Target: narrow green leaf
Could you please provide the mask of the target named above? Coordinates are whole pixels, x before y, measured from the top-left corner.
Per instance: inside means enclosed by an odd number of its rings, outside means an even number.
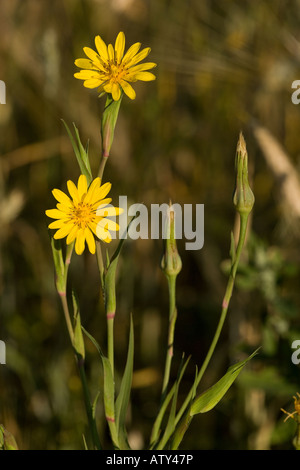
[[[98,391],[95,398],[93,403],[92,406],[92,411],[93,419],[95,419],[96,408],[98,400],[100,395],[100,391]]]
[[[83,147],[80,137],[79,132],[75,124],[73,122],[73,125],[75,132],[77,140],[78,147],[79,149],[81,160],[84,164],[90,178],[90,180],[92,180],[92,176],[91,171],[89,159],[88,155],[89,143],[87,143],[86,148]],[[88,181],[88,185],[90,182],[92,181]]]
[[[55,240],[50,234],[52,252],[54,264],[55,272],[55,279],[56,287],[59,293],[60,293],[64,292],[66,287],[65,282],[65,265],[63,257],[62,249],[61,240]]]
[[[192,416],[200,413],[204,413],[209,411],[215,407],[223,397],[242,370],[243,368],[254,355],[256,355],[258,350],[256,350],[246,359],[230,367],[225,375],[215,384],[196,398],[192,405],[190,414]]]
[[[197,381],[198,369],[196,368],[195,380],[194,381],[192,389],[192,393],[191,398],[188,404],[187,409],[184,415],[181,419],[177,425],[177,421],[176,423],[176,427],[172,440],[170,448],[172,450],[177,450],[190,424],[192,418],[190,412],[192,403],[194,398],[196,394],[197,386]]]
[[[110,363],[108,359],[104,356],[102,356],[102,361],[104,373],[104,401],[106,417],[108,421],[115,421],[114,395],[114,383],[113,376]]]
[[[86,439],[84,434],[82,435],[84,447],[85,450],[89,450],[87,444]]]
[[[3,425],[0,425],[0,450],[18,450],[18,446],[13,435],[8,431],[5,429]]]
[[[101,357],[103,356],[103,354],[100,347],[99,343],[96,340],[82,325],[81,327],[82,329],[86,335],[94,345],[96,348],[98,352]]]
[[[121,250],[125,240],[125,237],[119,241],[117,248],[110,261],[108,259],[109,263],[104,279],[105,285],[105,294],[107,304],[106,309],[107,312],[116,312],[116,299],[115,284],[115,280],[116,270]],[[130,225],[136,216],[134,216],[129,223],[127,227],[127,232],[128,232]]]
[[[78,130],[75,125],[73,122],[73,124],[76,136],[77,142],[77,144],[68,126],[64,120],[62,120],[63,124],[64,124],[70,139],[72,146],[80,168],[81,173],[86,176],[88,184],[88,185],[92,182],[92,177],[90,165],[88,155],[81,142]]]
[[[173,397],[172,405],[174,402],[174,396],[178,388],[181,381],[186,368],[190,360],[189,356],[183,365],[183,357],[179,369],[178,373],[178,377],[176,381],[167,395],[160,409],[156,419],[154,423],[151,435],[151,446],[150,444],[151,449],[156,448],[156,445],[159,438],[162,421],[168,406]],[[170,434],[168,430],[168,436],[165,432],[164,440],[166,436],[169,440]],[[171,427],[169,424],[169,428]],[[175,421],[174,424],[175,426]]]
[[[122,379],[119,393],[116,402],[115,410],[116,418],[116,426],[119,437],[119,442],[122,442],[125,446],[127,443],[127,436],[125,428],[125,423],[127,410],[130,397],[131,386],[132,382],[133,367],[134,353],[134,334],[132,317],[131,316],[130,326],[130,330],[128,350],[127,359],[124,373]]]
[[[74,339],[74,344],[73,342],[74,349],[77,355],[81,356],[81,358],[85,359],[85,347],[82,332],[80,315],[79,312],[78,312],[75,318]]]
[[[102,362],[104,375],[103,380],[104,405],[106,418],[111,434],[112,440],[116,448],[119,448],[118,437],[115,420],[115,386],[110,362],[108,358],[104,356],[98,343],[92,335],[86,330],[82,326],[82,329],[95,346],[100,355]]]

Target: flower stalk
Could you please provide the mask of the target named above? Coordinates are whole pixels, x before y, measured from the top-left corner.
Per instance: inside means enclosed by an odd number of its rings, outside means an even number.
[[[231,245],[231,268],[225,292],[222,303],[221,313],[215,333],[204,361],[200,369],[195,382],[196,389],[197,388],[206,370],[217,345],[227,314],[235,282],[236,274],[246,237],[248,221],[249,216],[254,204],[254,196],[248,181],[248,158],[245,141],[241,132],[240,134],[237,146],[235,165],[236,167],[236,187],[233,200],[233,203],[240,218],[240,224],[239,237],[236,249]],[[176,417],[176,424],[179,422],[190,401],[194,391],[192,387]]]
[[[84,365],[84,346],[82,336],[79,312],[74,307],[75,329],[73,327],[67,299],[67,280],[68,272],[74,247],[74,242],[67,246],[66,255],[64,261],[61,247],[58,248],[53,238],[51,241],[55,270],[56,287],[60,298],[65,319],[69,335],[70,341],[75,353],[75,357],[82,386],[86,412],[94,448],[99,450],[102,448],[95,421],[93,414],[93,410],[87,383]],[[78,324],[80,327],[80,332],[78,329]]]
[[[165,251],[161,263],[161,267],[167,279],[169,296],[169,315],[168,338],[168,342],[163,380],[161,401],[163,402],[167,392],[173,355],[173,349],[175,326],[177,318],[176,297],[176,282],[177,276],[180,272],[182,267],[182,262],[179,254],[177,248],[175,233],[175,214],[170,201],[166,225],[167,235],[165,243]]]

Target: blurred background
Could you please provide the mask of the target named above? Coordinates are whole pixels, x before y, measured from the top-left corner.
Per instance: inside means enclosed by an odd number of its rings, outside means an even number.
[[[281,407],[293,412],[293,395],[300,390],[300,367],[291,361],[292,341],[300,338],[299,244],[300,188],[298,179],[300,160],[300,107],[291,102],[292,82],[300,78],[300,1],[237,1],[217,2],[190,0],[0,0],[0,79],[6,83],[6,104],[0,106],[0,337],[6,344],[6,365],[0,365],[0,422],[13,433],[21,449],[83,449],[82,433],[88,437],[81,387],[60,304],[55,291],[53,265],[45,210],[55,206],[52,188],[66,189],[66,180],[78,181],[79,169],[61,119],[78,126],[83,144],[89,141],[91,165],[96,172],[101,147],[100,121],[105,99],[98,99],[96,90],[86,90],[74,76],[74,60],[83,56],[83,46],[94,47],[94,37],[99,34],[108,43],[113,43],[119,31],[125,32],[127,48],[136,41],[152,48],[149,60],[157,63],[155,82],[135,84],[136,100],[123,99],[110,158],[105,170],[105,179],[112,182],[112,197],[115,204],[119,195],[127,195],[130,203],[185,203],[205,205],[205,242],[201,251],[185,251],[184,240],[178,243],[183,266],[177,282],[178,315],[172,378],[176,375],[182,352],[192,356],[178,398],[183,400],[193,380],[196,366],[202,363],[217,325],[227,279],[231,230],[238,231],[232,198],[235,183],[234,160],[239,131],[243,131],[248,147],[251,183],[257,199],[228,317],[216,351],[199,389],[204,390],[218,380],[231,364],[262,347],[215,410],[195,418],[182,444],[182,449],[291,449],[296,423],[290,419],[285,424]],[[163,246],[160,240],[128,240],[124,246],[118,272],[116,332],[116,365],[121,377],[127,350],[129,315],[133,313],[135,332],[135,369],[128,424],[130,443],[137,449],[147,446],[152,424],[158,411],[168,320],[168,286],[160,267]],[[69,284],[78,292],[83,326],[91,332],[105,350],[106,329],[95,258],[87,253],[72,260]],[[95,347],[86,340],[88,380],[93,398],[101,386],[102,371]],[[107,441],[107,429],[100,426],[100,433]],[[97,415],[102,422],[103,410],[99,403]]]

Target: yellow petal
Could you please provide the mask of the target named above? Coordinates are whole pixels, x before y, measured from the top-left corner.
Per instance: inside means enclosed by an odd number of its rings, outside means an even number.
[[[110,243],[112,239],[112,238],[109,232],[102,227],[98,224],[97,227],[97,237],[101,240],[102,240],[107,243]]]
[[[60,239],[65,237],[69,234],[72,229],[74,225],[72,222],[70,223],[64,224],[64,226],[59,229],[54,235],[55,240],[56,239]]]
[[[84,87],[89,88],[95,88],[99,87],[102,83],[102,80],[97,79],[93,78],[94,79],[89,79],[84,82]]]
[[[81,229],[79,229],[76,237],[75,248],[76,253],[80,256],[83,252],[85,247],[85,242],[84,231]]]
[[[72,198],[74,203],[77,204],[80,202],[80,198],[78,192],[78,190],[75,184],[70,180],[67,183],[68,190],[70,195]]]
[[[139,50],[141,46],[141,43],[135,43],[130,47],[124,56],[122,62],[125,66]]]
[[[108,82],[104,84],[103,87],[104,91],[107,93],[111,93],[112,89],[112,83],[110,82]]]
[[[93,202],[94,197],[94,193],[96,189],[100,189],[101,179],[98,177],[97,177],[91,183],[85,198],[84,197],[84,202],[88,204]]]
[[[75,62],[74,62],[77,67],[84,69],[92,69],[93,67],[93,63],[90,59],[82,58],[78,58],[80,59],[76,59]]]
[[[130,67],[130,70],[127,72],[130,74],[143,71],[148,70],[157,66],[157,64],[152,62],[146,62],[141,64],[140,64]]]
[[[124,53],[125,45],[125,36],[123,32],[120,32],[117,37],[115,43],[115,56],[118,63],[120,63]]]
[[[87,180],[85,175],[80,175],[78,181],[78,191],[79,197],[81,201],[83,200],[83,196],[87,193]]]
[[[112,96],[114,100],[114,101],[118,101],[120,99],[121,95],[121,89],[119,84],[118,83],[114,83],[112,86]]]
[[[92,254],[94,254],[96,250],[94,237],[89,229],[87,229],[89,228],[85,229],[85,236],[89,250]]]
[[[108,60],[108,56],[107,47],[105,43],[99,35],[95,37],[95,44],[99,54],[102,60],[103,59],[106,63]]]
[[[95,191],[95,201],[99,201],[104,198],[105,198],[107,194],[108,194],[111,188],[111,183],[107,182],[108,183],[103,184],[100,188]]]
[[[101,198],[96,200],[96,198],[93,198],[93,201],[92,206],[93,210],[98,210],[96,209],[104,207],[111,203],[112,199],[113,198],[107,198],[103,199]]]
[[[102,229],[113,231],[117,231],[119,230],[119,226],[116,222],[112,220],[107,218],[104,218],[99,221],[98,226],[104,228]]]
[[[153,74],[149,72],[138,72],[140,73],[136,73],[134,76],[136,80],[147,81],[151,81],[156,79],[156,76]]]
[[[66,213],[62,212],[57,209],[49,209],[51,210],[46,210],[45,212],[48,217],[56,219],[60,219],[67,218],[67,217]]]
[[[57,200],[58,201],[68,207],[72,208],[73,206],[73,204],[69,197],[63,192],[62,191],[58,189],[54,189],[52,192],[53,195]]]
[[[71,244],[75,239],[78,231],[79,229],[78,225],[74,225],[67,237],[66,241],[67,245]]]
[[[75,78],[87,80],[87,79],[91,79],[96,78],[101,79],[101,75],[100,72],[93,70],[81,70],[81,71],[74,74]]]
[[[98,54],[92,49],[88,47],[84,47],[83,49],[85,53],[92,61],[99,62],[100,60],[100,58]]]
[[[56,207],[57,207],[58,210],[64,213],[65,213],[66,217],[69,217],[71,213],[72,209],[71,210],[70,206],[67,206],[61,203],[58,203]],[[73,203],[72,206],[74,207]]]
[[[145,58],[150,53],[151,49],[150,47],[144,49],[143,50],[133,57],[132,58],[126,65],[128,68],[136,64]]]
[[[53,229],[58,229],[62,227],[65,223],[65,221],[61,219],[57,220],[54,220],[56,221],[50,223],[48,226],[48,228]]]
[[[121,208],[111,206],[109,207],[103,207],[99,206],[96,213],[97,216],[105,217],[110,216],[116,216],[123,213],[123,209]]]
[[[108,48],[108,55],[109,61],[113,62],[114,60],[114,49],[111,43],[110,45],[109,43]]]
[[[135,91],[129,83],[122,79],[120,84],[124,92],[129,98],[133,100],[136,96],[136,92]]]

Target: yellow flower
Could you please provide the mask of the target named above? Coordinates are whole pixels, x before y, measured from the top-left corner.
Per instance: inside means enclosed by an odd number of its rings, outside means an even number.
[[[111,188],[111,183],[106,183],[102,185],[100,178],[94,179],[88,188],[86,176],[80,174],[77,187],[70,179],[67,183],[68,190],[71,198],[59,189],[54,189],[52,192],[58,203],[55,209],[46,210],[46,215],[51,218],[57,219],[48,226],[52,229],[58,229],[54,235],[54,239],[61,239],[67,237],[66,243],[70,244],[76,240],[75,245],[75,250],[78,255],[82,254],[85,248],[85,241],[86,241],[90,252],[95,254],[95,242],[94,235],[108,244],[112,239],[110,231],[119,231],[119,225],[112,220],[105,217],[118,215],[124,211],[119,208],[111,206],[107,207],[111,202],[111,198],[106,198]]]
[[[107,46],[99,35],[95,37],[96,52],[92,49],[88,47],[84,47],[83,49],[88,59],[82,58],[75,60],[75,65],[83,70],[74,74],[75,77],[84,81],[84,86],[88,88],[99,88],[100,93],[106,92],[112,95],[114,101],[120,100],[122,90],[131,99],[135,99],[136,94],[129,82],[134,82],[138,80],[147,81],[155,80],[155,75],[148,71],[157,65],[152,62],[148,62],[136,65],[149,55],[151,49],[148,47],[139,52],[141,45],[140,43],[133,44],[124,55],[125,45],[125,36],[123,32],[120,32],[117,37],[114,48],[111,43]]]

